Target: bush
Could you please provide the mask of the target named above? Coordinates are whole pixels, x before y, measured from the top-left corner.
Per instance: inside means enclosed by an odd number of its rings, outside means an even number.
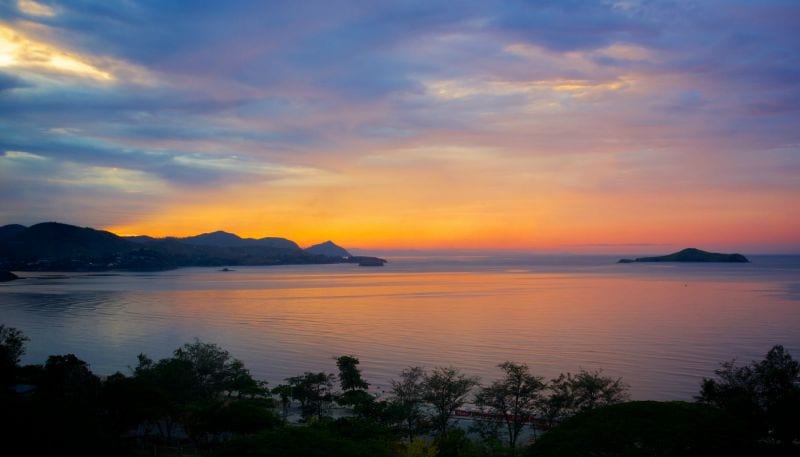
[[[579,413],[545,434],[527,449],[527,456],[534,457],[622,456],[627,457],[702,457],[716,455],[748,455],[748,444],[743,432],[743,426],[718,409],[697,403],[678,402],[637,401],[607,406]]]
[[[231,441],[220,448],[214,455],[221,457],[372,457],[389,455],[391,443],[370,432],[357,429],[363,424],[356,422],[323,420],[310,426],[288,426]]]

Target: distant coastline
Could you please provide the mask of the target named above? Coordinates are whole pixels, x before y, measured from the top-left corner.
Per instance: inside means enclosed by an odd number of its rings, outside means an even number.
[[[231,233],[220,231],[182,238],[171,237],[155,238],[146,236],[122,237],[110,232],[55,222],[44,222],[27,227],[19,224],[13,224],[0,227],[0,270],[11,271],[101,271],[118,270],[151,271],[166,270],[183,267],[211,267],[349,263],[361,265],[382,265],[386,263],[385,259],[368,256],[353,256],[345,249],[329,241],[303,249],[294,242],[285,238],[269,237],[259,239],[243,238]]]

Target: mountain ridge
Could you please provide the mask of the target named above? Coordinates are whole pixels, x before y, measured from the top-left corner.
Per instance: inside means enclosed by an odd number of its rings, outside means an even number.
[[[145,242],[150,242],[169,239],[174,239],[187,244],[202,246],[236,247],[257,246],[263,246],[299,250],[301,249],[298,244],[291,240],[281,237],[243,238],[236,234],[221,230],[185,237],[174,237],[156,238],[144,235],[140,236],[123,237],[132,241]]]
[[[43,222],[29,227],[13,224],[0,227],[0,270],[33,271],[97,271],[115,269],[144,270],[162,270],[190,266],[311,264],[346,263],[349,257],[333,256],[303,250],[294,242],[285,238],[267,237],[259,239],[241,238],[237,235],[223,231],[211,232],[190,237],[178,238],[174,237],[160,238],[145,236],[122,237],[107,231],[55,222]],[[347,251],[330,242],[331,246]]]

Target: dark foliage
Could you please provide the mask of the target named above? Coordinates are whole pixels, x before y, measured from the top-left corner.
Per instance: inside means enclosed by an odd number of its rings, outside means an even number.
[[[286,380],[292,389],[292,398],[300,403],[303,417],[307,419],[313,417],[320,420],[328,411],[333,400],[333,385],[334,375],[321,372],[315,373],[307,372],[301,376],[291,377]]]
[[[547,387],[549,395],[544,398],[542,404],[542,414],[552,425],[577,413],[600,407],[622,402],[628,399],[627,386],[621,379],[604,376],[600,370],[592,371],[581,370],[575,376],[571,373],[562,374],[550,382]]]
[[[424,400],[433,408],[432,423],[438,435],[445,435],[450,419],[458,408],[464,404],[471,389],[478,385],[478,379],[464,374],[454,367],[437,367],[431,372],[426,374],[422,382]]]
[[[628,396],[622,380],[602,376],[601,371],[562,375],[546,385],[523,365],[502,363],[503,377],[477,391],[476,405],[484,408],[508,434],[501,441],[496,433],[479,440],[451,423],[454,411],[464,403],[478,381],[454,368],[436,368],[427,373],[419,367],[406,368],[392,385],[392,396],[386,401],[370,394],[357,368],[358,359],[353,356],[338,357],[343,393],[333,392],[334,374],[308,372],[270,390],[252,377],[243,364],[218,346],[196,340],[177,349],[172,356],[155,362],[142,354],[130,376],[118,372],[102,380],[92,373],[87,363],[71,354],[50,356],[44,365],[18,366],[27,338],[15,329],[0,325],[0,350],[6,369],[6,384],[0,395],[0,439],[5,449],[19,449],[30,455],[122,455],[183,454],[231,456],[382,456],[505,457],[522,454],[533,456],[672,456],[737,455],[793,456],[797,453],[800,367],[780,345],[773,348],[763,360],[740,368],[730,361],[717,371],[717,378],[704,380],[699,403],[671,402],[620,402]],[[518,449],[520,436],[531,414],[567,419],[542,436],[530,448]],[[326,416],[333,400],[350,406],[353,416],[336,420]],[[294,400],[300,405],[306,424],[292,426],[284,420]],[[283,421],[274,411],[283,409]]]
[[[717,379],[704,379],[698,401],[716,406],[733,416],[745,422],[751,435],[762,443],[764,451],[794,455],[800,454],[800,373],[800,365],[781,345],[771,348],[763,361],[753,361],[750,365],[738,366],[732,361],[723,363],[720,369],[716,370]]]
[[[405,435],[409,441],[413,441],[415,436],[424,432],[428,427],[428,423],[426,417],[422,411],[422,406],[425,400],[425,389],[423,383],[426,373],[421,367],[410,367],[403,370],[400,374],[400,380],[392,380],[392,392],[393,396],[392,403],[400,420],[401,427]]]
[[[32,455],[124,455],[166,446],[187,445],[198,450],[215,446],[234,437],[252,434],[277,427],[281,422],[272,412],[274,406],[262,384],[254,380],[240,362],[215,345],[196,341],[176,350],[173,357],[154,362],[142,354],[132,376],[115,373],[103,381],[90,371],[88,364],[71,354],[51,356],[43,366],[18,367],[16,363],[23,351],[24,336],[16,330],[3,327],[8,343],[9,363],[13,362],[17,394],[9,390],[2,394],[2,421],[0,425],[0,437],[6,449],[24,449]]]
[[[494,415],[501,416],[508,445],[512,449],[516,447],[520,435],[526,424],[526,419],[539,415],[545,386],[543,378],[531,374],[527,365],[507,362],[499,365],[504,374],[504,377],[481,389],[476,397],[476,404],[483,409]]]
[[[321,421],[305,427],[296,427],[290,426],[234,440],[219,449],[215,455],[219,457],[237,456],[250,457],[372,457],[389,455],[389,450],[392,446],[392,438],[385,429],[379,428],[373,423],[350,419],[341,419],[334,421]]]
[[[604,457],[701,457],[717,455],[734,456],[752,455],[747,440],[743,439],[741,426],[721,411],[705,405],[682,402],[661,402],[645,401],[623,403],[592,409],[575,415],[541,437],[527,451],[527,455],[533,457],[577,457],[581,456]]]
[[[366,390],[370,385],[362,378],[360,370],[358,368],[359,360],[355,356],[349,355],[337,357],[336,360],[337,366],[339,370],[339,377],[341,389],[346,392],[357,390]]]
[[[17,380],[32,389],[23,394],[5,399],[3,403],[3,420],[0,424],[4,446],[8,449],[24,449],[31,455],[54,455],[59,454],[102,455],[116,446],[113,436],[101,414],[101,380],[90,371],[86,363],[71,354],[49,357],[44,366],[33,366],[20,368]]]
[[[18,364],[25,351],[24,345],[28,338],[23,335],[18,329],[0,325],[0,389],[6,390],[14,383]]]

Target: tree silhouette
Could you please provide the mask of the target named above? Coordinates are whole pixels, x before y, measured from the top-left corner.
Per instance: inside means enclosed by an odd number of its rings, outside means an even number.
[[[751,362],[748,366],[737,366],[735,361],[724,362],[716,372],[717,379],[704,378],[698,400],[718,407],[746,422],[757,439],[773,443],[781,447],[797,447],[794,443],[800,440],[800,364],[780,345],[775,345],[767,354],[764,360]]]
[[[493,414],[501,416],[507,433],[507,442],[512,451],[516,446],[518,438],[527,421],[538,413],[545,385],[542,377],[532,375],[527,365],[506,362],[499,365],[504,374],[503,378],[495,381],[490,385],[481,389],[476,397],[476,404],[480,407],[487,409]]]
[[[425,373],[421,367],[415,366],[404,369],[400,374],[400,380],[391,380],[392,387],[393,401],[398,407],[404,430],[409,441],[413,441],[414,437],[417,433],[421,432],[424,426],[424,416],[421,410],[422,405],[425,400],[425,388],[423,384]]]
[[[321,372],[316,373],[306,372],[301,376],[291,377],[286,379],[287,383],[292,387],[292,398],[300,402],[301,406],[301,411],[304,418],[315,417],[320,420],[326,412],[333,400],[333,385],[334,375]]]
[[[24,343],[29,340],[22,332],[15,328],[0,325],[0,386],[7,386],[13,383],[15,378],[15,371],[22,356],[25,352]]]
[[[339,370],[339,378],[341,387],[343,391],[366,390],[370,385],[362,378],[361,373],[357,366],[359,363],[359,359],[351,355],[345,355],[336,358],[336,363]]]
[[[628,386],[619,378],[614,378],[602,375],[602,370],[591,371],[581,370],[577,374],[563,373],[549,383],[547,387],[550,392],[543,404],[543,410],[545,417],[549,419],[552,425],[565,418],[580,412],[626,401],[629,397],[628,392]]]
[[[466,402],[467,396],[471,389],[478,385],[478,378],[467,376],[454,367],[437,367],[430,373],[425,375],[423,380],[424,400],[433,407],[433,424],[439,436],[444,436],[448,427],[448,423],[454,412]]]

